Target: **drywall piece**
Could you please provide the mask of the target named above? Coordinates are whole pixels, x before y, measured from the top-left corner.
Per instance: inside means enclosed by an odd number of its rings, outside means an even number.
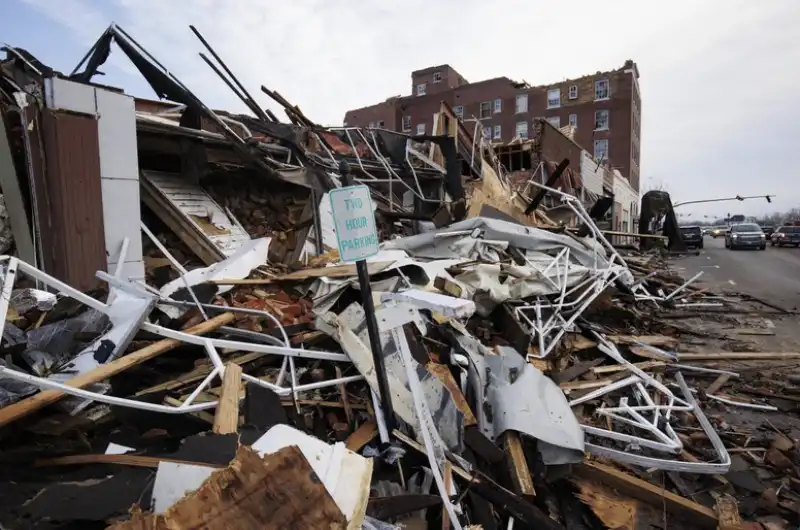
[[[114,274],[118,265],[123,241],[127,237],[129,241],[125,258],[125,263],[121,278],[126,279],[144,279],[144,266],[140,225],[141,221],[139,193],[139,180],[107,178],[101,175],[101,187],[105,234],[105,242],[108,267],[107,271]],[[101,155],[101,164],[103,159]]]
[[[131,180],[138,182],[139,174],[134,98],[125,94],[97,88],[95,96],[97,111],[99,118],[98,124],[99,138],[101,178]]]
[[[205,466],[167,462],[160,462],[158,468],[153,488],[151,508],[155,514],[162,514],[173,505],[188,494],[197,490],[217,468]]]
[[[64,79],[56,77],[44,79],[45,99],[46,106],[51,109],[65,110],[73,112],[95,116],[97,112],[95,94],[95,90],[93,86],[74,82]]]
[[[105,452],[106,455],[119,455],[126,454],[135,450],[134,448],[133,448],[110,442]]]
[[[262,456],[273,454],[288,446],[297,446],[308,461],[348,521],[348,529],[360,529],[365,516],[371,481],[373,464],[371,459],[367,459],[347,449],[342,442],[338,442],[332,446],[289,426],[280,424],[273,427],[253,444],[252,448]]]

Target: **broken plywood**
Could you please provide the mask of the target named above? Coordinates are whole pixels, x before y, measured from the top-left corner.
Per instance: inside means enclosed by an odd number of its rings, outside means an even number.
[[[263,458],[247,446],[240,446],[235,459],[227,468],[213,473],[200,488],[177,502],[162,515],[134,513],[130,520],[113,526],[111,530],[156,530],[202,528],[209,530],[248,530],[255,528],[266,530],[280,530],[290,528],[310,530],[333,530],[346,528],[346,519],[297,446],[286,447]]]

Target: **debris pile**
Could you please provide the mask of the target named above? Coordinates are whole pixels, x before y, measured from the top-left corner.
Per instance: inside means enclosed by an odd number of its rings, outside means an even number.
[[[26,120],[22,74],[86,86],[115,41],[164,97],[182,104],[181,109],[136,113],[142,213],[99,269],[91,288],[70,285],[69,278],[87,278],[36,251],[29,261],[17,217],[11,218],[17,254],[1,257],[2,364],[0,368],[0,524],[4,528],[150,528],[269,529],[520,528],[555,529],[648,528],[788,528],[800,518],[800,486],[792,379],[775,375],[800,354],[735,351],[730,337],[692,326],[691,321],[756,305],[740,297],[716,294],[670,272],[659,251],[620,254],[576,197],[543,184],[531,184],[571,213],[575,226],[560,225],[510,191],[507,174],[487,143],[469,133],[443,104],[433,136],[414,138],[381,130],[321,129],[275,91],[262,90],[284,106],[292,124],[283,124],[257,106],[228,70],[230,86],[249,106],[256,118],[212,111],[163,70],[116,25],[99,39],[83,73],[60,78],[19,48],[8,51],[14,64],[4,62],[4,112]],[[338,244],[331,193],[355,180],[368,185],[381,242],[379,251],[356,261]],[[722,341],[729,349],[693,351],[703,339]],[[14,139],[12,155],[23,159],[33,153]],[[27,217],[37,233],[41,212],[32,206]],[[21,182],[38,178],[17,164]],[[30,129],[10,127],[16,136]]]

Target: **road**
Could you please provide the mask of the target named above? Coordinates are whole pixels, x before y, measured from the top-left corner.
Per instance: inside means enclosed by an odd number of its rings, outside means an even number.
[[[787,309],[800,309],[800,248],[789,247],[785,248],[770,247],[768,243],[766,251],[752,250],[729,250],[724,247],[724,238],[714,239],[707,235],[704,240],[704,247],[699,256],[688,256],[675,261],[674,266],[682,276],[688,278],[701,271],[705,273],[697,280],[719,292],[728,291],[736,291],[758,297]]]

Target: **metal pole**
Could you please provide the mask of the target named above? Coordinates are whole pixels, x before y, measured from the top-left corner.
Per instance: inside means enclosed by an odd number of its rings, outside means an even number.
[[[683,205],[703,203],[713,202],[734,201],[742,201],[748,199],[768,198],[768,201],[776,195],[760,195],[756,196],[748,196],[742,197],[740,196],[724,198],[708,199],[704,200],[690,201],[679,203],[673,204],[673,209]]]
[[[356,266],[369,339],[380,393],[380,399],[383,418],[386,424],[386,429],[389,433],[393,432],[395,423],[391,397],[380,339],[380,334],[375,314],[375,310],[366,260],[357,260]],[[348,164],[344,161],[340,161],[339,170],[345,185],[349,186],[353,184],[353,180]]]

